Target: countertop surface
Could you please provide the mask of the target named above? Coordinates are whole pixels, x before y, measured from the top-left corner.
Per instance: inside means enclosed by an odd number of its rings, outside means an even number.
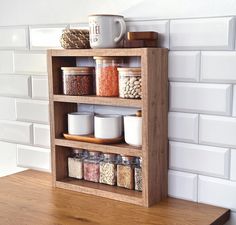
[[[217,207],[169,198],[150,208],[146,208],[134,205],[111,200],[104,198],[78,193],[60,189],[56,189],[51,186],[51,175],[47,173],[29,170],[15,174],[0,178],[0,224],[9,225],[223,225],[229,218],[229,210]]]

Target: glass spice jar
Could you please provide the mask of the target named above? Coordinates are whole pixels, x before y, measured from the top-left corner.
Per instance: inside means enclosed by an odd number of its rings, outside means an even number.
[[[94,67],[62,67],[63,75],[63,94],[68,95],[77,96],[88,95],[92,95],[93,93],[93,85]]]
[[[68,157],[68,176],[74,178],[79,179],[83,179],[83,165],[84,153],[82,149],[73,149],[73,150],[72,154]]]
[[[100,174],[99,166],[100,160],[100,153],[98,152],[89,152],[89,156],[84,160],[84,180],[95,182],[99,182]]]
[[[93,57],[96,61],[96,95],[101,96],[110,97],[108,96],[118,97],[119,95],[119,83],[118,72],[117,67],[121,66],[123,61],[122,58],[112,57]]]
[[[103,154],[103,158],[101,162],[100,163],[100,178],[99,182],[102,183],[110,185],[115,185],[116,183],[116,155],[114,154]]]
[[[136,160],[134,172],[135,186],[135,190],[140,191],[142,191],[142,158],[140,157],[141,158],[136,158]]]
[[[118,68],[119,76],[119,96],[122,98],[127,98],[138,99],[142,98],[142,91],[141,72],[141,68],[139,67],[135,67],[137,68]]]
[[[129,189],[134,189],[134,178],[133,161],[133,157],[127,156],[122,156],[121,160],[122,161],[118,163],[117,168],[117,186],[122,187]]]

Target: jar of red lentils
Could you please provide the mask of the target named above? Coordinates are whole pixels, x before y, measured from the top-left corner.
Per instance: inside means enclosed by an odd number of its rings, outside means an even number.
[[[98,96],[113,97],[118,97],[119,95],[119,81],[118,72],[117,68],[122,66],[123,63],[123,59],[118,57],[93,57],[96,61],[96,93]]]

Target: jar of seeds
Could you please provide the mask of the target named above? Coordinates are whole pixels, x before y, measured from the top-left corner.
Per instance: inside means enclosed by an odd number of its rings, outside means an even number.
[[[72,153],[68,158],[68,176],[72,178],[81,179],[83,179],[83,165],[84,153],[82,149],[74,149]]]
[[[84,160],[84,180],[95,182],[99,182],[100,174],[99,164],[100,162],[100,153],[98,152],[89,152],[89,156]]]
[[[136,158],[136,160],[134,172],[135,186],[135,190],[140,191],[142,191],[142,158]]]
[[[93,93],[93,89],[94,71],[94,67],[62,67],[63,75],[63,93],[66,95],[78,96],[87,95],[92,95]]]
[[[116,183],[116,155],[112,154],[103,154],[103,158],[101,162],[100,163],[100,183],[102,183],[110,185],[115,185]]]
[[[119,76],[119,96],[122,98],[127,98],[138,99],[142,98],[142,91],[141,72],[141,68],[139,67],[135,67],[137,68],[118,68]]]
[[[120,161],[117,166],[117,186],[122,187],[129,189],[134,189],[134,178],[133,161],[133,157],[127,156],[122,156]]]

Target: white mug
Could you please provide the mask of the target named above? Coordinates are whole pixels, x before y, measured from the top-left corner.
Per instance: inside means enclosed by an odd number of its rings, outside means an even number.
[[[107,139],[109,139],[118,138],[122,136],[122,121],[122,116],[120,115],[114,115],[108,114],[110,115],[96,115],[94,119],[94,134],[96,138]]]
[[[89,112],[76,112],[72,113],[69,113],[68,116],[68,133],[72,135],[89,135],[93,133],[94,129],[94,114]]]
[[[123,39],[126,32],[126,25],[124,19],[124,17],[119,15],[102,15],[99,14],[95,15],[90,15],[89,18],[89,24],[90,46],[93,48],[113,48],[118,47],[121,40]]]

